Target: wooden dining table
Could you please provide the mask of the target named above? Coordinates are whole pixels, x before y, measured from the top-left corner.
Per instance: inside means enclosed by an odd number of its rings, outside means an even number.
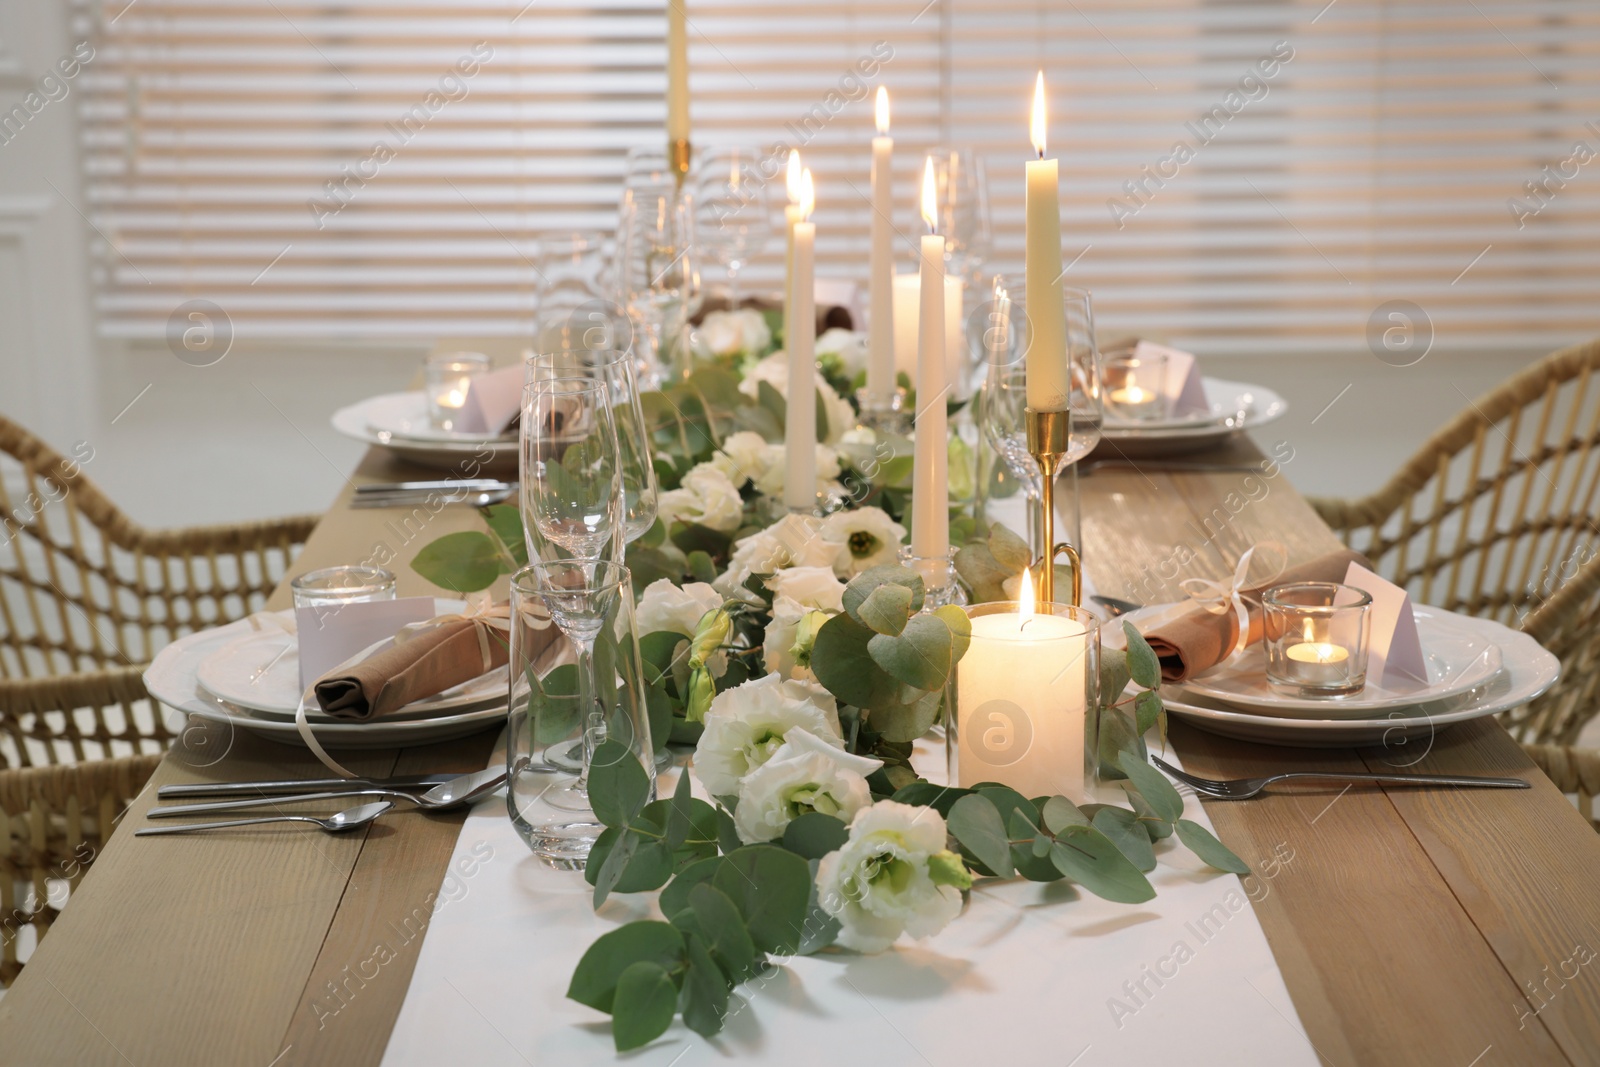
[[[1435,1064],[1445,1067],[1598,1063],[1600,1057],[1600,838],[1492,717],[1441,730],[1410,771],[1521,777],[1531,790],[1281,787],[1251,801],[1205,804],[1221,840],[1259,871],[1271,866],[1270,892],[1249,894],[1299,1016],[1280,1015],[1286,1039],[1298,1029],[1328,1065]],[[198,838],[135,838],[161,784],[325,775],[307,751],[239,733],[205,730],[200,744],[178,740],[0,1004],[0,1066],[266,1067],[380,1063],[425,936],[393,937],[391,931],[423,932],[465,815],[396,815],[352,836],[283,831]],[[1274,444],[1266,471],[1175,471],[1153,459],[1080,477],[1085,569],[1101,593],[1146,603],[1178,597],[1176,578],[1225,576],[1243,551],[1260,540],[1280,540],[1296,559],[1338,547],[1337,540],[1293,487],[1292,449]],[[424,543],[479,522],[469,508],[354,510],[349,505],[355,484],[429,475],[375,450],[368,454],[293,564],[293,572],[388,556],[404,595],[438,593],[405,565]],[[1221,778],[1297,769],[1386,770],[1393,756],[1382,749],[1304,749],[1231,741],[1174,721],[1169,737],[1190,772]],[[496,735],[487,733],[443,744],[340,754],[356,773],[380,776],[478,769],[486,764]],[[323,1029],[315,1004],[335,989],[351,989],[348,968],[382,938],[400,950],[379,976],[343,999],[340,1026]],[[1201,459],[1252,464],[1264,454],[1244,439]],[[286,581],[269,606],[288,606]]]

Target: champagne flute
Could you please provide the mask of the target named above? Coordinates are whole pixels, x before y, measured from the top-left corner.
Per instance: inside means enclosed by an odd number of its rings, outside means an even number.
[[[768,180],[761,173],[761,155],[754,150],[743,148],[714,148],[706,151],[696,162],[696,228],[702,246],[706,249],[708,257],[725,269],[728,277],[728,300],[730,309],[737,310],[741,303],[739,276],[744,267],[768,246],[774,230]]]
[[[607,385],[588,377],[536,377],[525,385],[521,424],[521,495],[524,526],[529,542],[530,558],[540,558],[533,531],[580,560],[597,561],[605,554],[620,525],[621,476],[618,440]]]
[[[671,191],[648,188],[625,191],[618,233],[617,272],[619,303],[626,307],[635,324],[635,338],[645,340],[648,352],[635,354],[640,380],[653,387],[667,374],[681,376],[688,372],[684,332],[700,301],[700,280],[692,197]]]

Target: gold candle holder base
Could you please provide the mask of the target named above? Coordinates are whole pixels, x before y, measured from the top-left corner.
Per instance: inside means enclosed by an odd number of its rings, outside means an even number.
[[[680,188],[689,173],[692,154],[690,141],[685,138],[676,138],[669,140],[668,153],[668,161]]]
[[[1068,559],[1072,575],[1072,593],[1070,601],[1062,601],[1076,607],[1081,606],[1082,592],[1082,567],[1078,551],[1067,542],[1055,543],[1054,481],[1062,458],[1069,452],[1071,411],[1037,411],[1029,407],[1025,414],[1028,450],[1041,470],[1041,524],[1039,544],[1043,547],[1044,557],[1036,563],[1038,570],[1038,597],[1043,602],[1057,602],[1054,589],[1054,570],[1056,558],[1064,553]]]

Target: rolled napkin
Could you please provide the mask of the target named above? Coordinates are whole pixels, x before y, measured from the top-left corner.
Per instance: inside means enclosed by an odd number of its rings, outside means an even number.
[[[334,669],[312,684],[320,710],[331,717],[353,721],[369,721],[463,683],[509,662],[509,605],[500,604],[472,614],[443,616],[401,631],[394,642],[355,664]],[[553,626],[548,629],[553,638],[557,631]]]
[[[1179,683],[1222,662],[1238,644],[1239,626],[1237,613],[1226,603],[1218,611],[1197,602],[1190,605],[1175,618],[1143,634],[1160,661],[1163,682]],[[1240,598],[1248,614],[1248,628],[1243,645],[1260,641],[1262,634],[1261,594],[1274,586],[1298,582],[1342,582],[1352,561],[1370,568],[1370,563],[1357,551],[1343,549],[1286,569],[1266,582],[1239,590]]]

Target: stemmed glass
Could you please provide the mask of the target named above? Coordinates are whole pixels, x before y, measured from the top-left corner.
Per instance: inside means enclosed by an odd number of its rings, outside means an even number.
[[[611,302],[605,235],[595,231],[568,231],[543,235],[540,242],[535,339],[535,352],[574,347],[628,348],[626,316]]]
[[[525,384],[520,432],[522,512],[531,559],[539,555],[534,532],[581,560],[598,561],[605,554],[620,525],[621,476],[618,439],[606,383],[583,377],[535,377]]]
[[[700,300],[700,281],[692,196],[651,187],[626,190],[619,222],[616,272],[620,303],[626,307],[635,325],[634,338],[643,340],[649,350],[642,360],[636,351],[640,379],[650,385],[659,384],[669,351],[678,363],[685,363],[684,331]]]
[[[761,172],[761,155],[750,148],[713,148],[707,150],[696,162],[695,195],[697,233],[708,258],[727,270],[729,308],[736,310],[740,307],[739,274],[752,258],[764,251],[772,237],[774,229],[768,179]]]
[[[951,272],[963,278],[970,287],[980,282],[982,269],[992,252],[992,231],[986,173],[982,159],[970,148],[938,148],[929,155],[933,162],[938,216],[938,232],[945,235],[947,260]]]

